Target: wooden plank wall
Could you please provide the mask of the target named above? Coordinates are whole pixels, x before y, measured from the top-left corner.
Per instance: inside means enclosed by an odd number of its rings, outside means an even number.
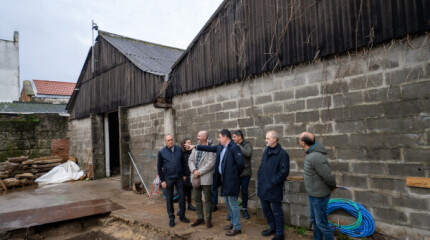
[[[97,114],[115,110],[120,106],[130,107],[150,103],[158,93],[164,80],[164,77],[144,72],[138,68],[132,63],[121,53],[102,38],[99,39],[95,47],[96,70],[94,74],[91,71],[91,58],[89,58],[84,66],[84,72],[74,106],[74,118],[83,118],[87,117],[92,113]]]
[[[172,94],[176,95],[244,78],[256,74],[312,60],[316,57],[323,57],[379,43],[396,38],[400,38],[412,33],[423,32],[430,30],[430,1],[426,0],[310,0],[232,0],[224,3],[223,7],[208,26],[197,39],[193,46],[175,66],[171,73],[172,87]]]

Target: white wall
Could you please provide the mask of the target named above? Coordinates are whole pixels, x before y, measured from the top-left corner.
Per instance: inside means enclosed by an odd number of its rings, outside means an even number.
[[[16,41],[0,40],[0,102],[10,102],[19,100],[19,89],[20,91],[19,82],[19,48],[17,32],[15,36]]]

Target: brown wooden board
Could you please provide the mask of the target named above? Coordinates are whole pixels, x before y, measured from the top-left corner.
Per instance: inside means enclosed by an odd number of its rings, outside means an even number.
[[[117,210],[123,209],[125,208],[109,199],[98,199],[94,200],[91,200],[48,207],[11,212],[0,213],[0,232],[2,232],[46,224],[95,215],[102,214]]]
[[[406,177],[406,185],[410,187],[417,187],[426,188],[430,188],[430,178],[414,177]]]

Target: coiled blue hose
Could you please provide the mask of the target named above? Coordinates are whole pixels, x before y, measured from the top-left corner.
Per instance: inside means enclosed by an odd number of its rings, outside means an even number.
[[[332,227],[333,226],[337,229],[339,229],[341,233],[353,237],[366,237],[372,235],[375,229],[375,225],[374,220],[369,211],[360,204],[352,201],[348,199],[340,198],[334,198],[329,201],[327,208],[327,215],[331,213],[336,210],[340,209],[344,210],[353,216],[358,219],[352,224],[348,225],[340,225],[333,223],[329,221],[329,225]]]

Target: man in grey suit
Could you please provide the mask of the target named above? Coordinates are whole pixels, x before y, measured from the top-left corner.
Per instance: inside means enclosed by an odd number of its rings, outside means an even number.
[[[194,227],[205,223],[204,218],[203,212],[202,193],[203,192],[205,198],[206,222],[206,228],[212,228],[211,215],[212,212],[211,189],[213,181],[213,172],[215,164],[216,154],[209,152],[201,151],[193,149],[189,158],[188,163],[191,174],[191,182],[193,178],[200,178],[201,184],[199,188],[193,188],[193,193],[196,206],[197,220],[190,226]],[[207,145],[207,141],[208,135],[207,131],[200,131],[197,136],[199,146],[200,145]]]

